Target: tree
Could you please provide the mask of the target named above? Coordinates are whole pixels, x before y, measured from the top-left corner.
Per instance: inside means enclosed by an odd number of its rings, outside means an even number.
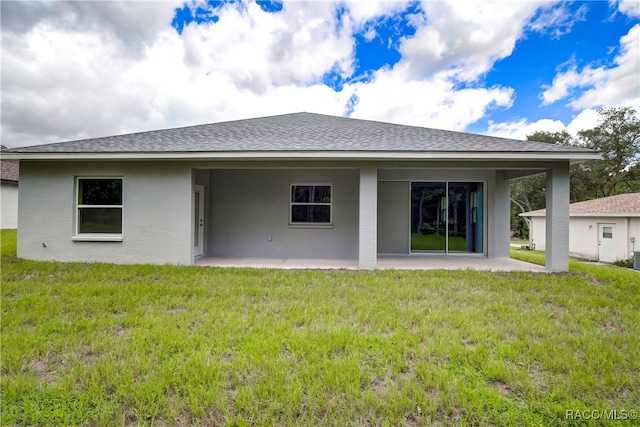
[[[579,140],[582,146],[600,151],[603,159],[599,161],[586,162],[581,168],[582,178],[590,178],[596,186],[599,192],[598,196],[611,196],[619,192],[623,192],[632,185],[630,181],[637,179],[637,171],[636,167],[640,161],[640,120],[636,110],[630,107],[622,107],[618,108],[603,108],[599,110],[600,122],[595,128],[578,132]]]
[[[522,237],[528,236],[529,223],[527,219],[519,216],[520,213],[544,208],[546,204],[545,194],[546,178],[545,173],[512,180],[511,185],[511,199],[512,203],[511,216],[512,229],[517,236]],[[542,131],[527,135],[527,140],[562,145],[575,145],[574,139],[567,131],[555,132],[546,132]]]
[[[636,110],[629,107],[603,108],[598,111],[600,118],[599,123],[595,128],[579,131],[576,139],[566,131],[556,132],[536,132],[527,136],[527,140],[593,149],[601,152],[603,160],[589,161],[570,166],[570,199],[571,203],[628,192],[640,192],[640,119]],[[527,235],[528,224],[518,213],[545,208],[545,192],[546,176],[542,174],[513,180],[511,184],[512,216],[512,228],[519,236]]]

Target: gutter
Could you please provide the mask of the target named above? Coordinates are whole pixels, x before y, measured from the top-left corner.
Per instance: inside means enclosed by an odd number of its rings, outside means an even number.
[[[480,151],[464,152],[434,152],[378,151],[373,152],[353,151],[274,151],[218,152],[80,152],[76,153],[40,152],[26,152],[11,151],[2,153],[3,160],[207,160],[211,161],[220,160],[243,160],[247,161],[280,160],[342,160],[361,161],[374,160],[383,161],[388,160],[413,161],[417,160],[486,161],[516,160],[521,161],[565,161],[578,162],[601,159],[600,153],[594,152],[484,152]]]

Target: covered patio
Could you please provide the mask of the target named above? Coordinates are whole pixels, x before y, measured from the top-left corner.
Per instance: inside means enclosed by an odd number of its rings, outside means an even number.
[[[546,271],[543,266],[533,264],[508,258],[490,258],[475,256],[460,256],[456,257],[431,255],[425,256],[378,256],[376,269],[389,270],[464,270],[468,269],[479,271],[524,271],[541,273]],[[211,267],[257,268],[333,270],[340,269],[353,270],[359,270],[358,259],[289,258],[235,257],[206,257],[196,260],[196,266]]]

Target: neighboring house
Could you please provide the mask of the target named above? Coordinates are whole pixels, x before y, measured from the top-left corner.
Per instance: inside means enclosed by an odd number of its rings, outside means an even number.
[[[101,261],[121,263],[194,264],[197,259],[206,256],[357,259],[361,269],[375,269],[378,254],[509,257],[510,219],[509,179],[547,172],[549,223],[554,232],[545,267],[552,272],[568,269],[569,163],[600,158],[598,153],[587,149],[307,113],[291,114],[12,149],[4,157],[21,161],[19,252],[19,258],[67,261]]]
[[[571,256],[580,258],[610,262],[632,258],[632,252],[640,250],[640,193],[630,193],[570,204],[569,252]],[[536,249],[545,250],[547,237],[546,228],[546,209],[519,214],[530,219],[530,238]]]
[[[17,228],[18,220],[18,195],[19,165],[16,163],[5,161],[0,161],[0,168],[0,228],[5,229],[13,229]]]

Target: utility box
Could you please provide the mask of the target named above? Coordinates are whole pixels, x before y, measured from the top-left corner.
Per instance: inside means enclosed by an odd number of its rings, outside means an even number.
[[[633,254],[633,269],[636,270],[640,271],[640,251],[634,251]]]

